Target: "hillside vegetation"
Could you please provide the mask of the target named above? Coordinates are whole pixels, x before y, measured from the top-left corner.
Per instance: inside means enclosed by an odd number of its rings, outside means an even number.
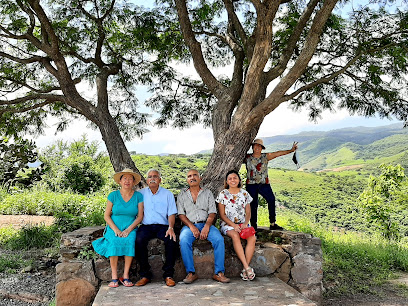
[[[408,129],[404,129],[402,123],[378,127],[362,127],[338,129],[326,132],[307,132],[291,135],[269,137],[263,138],[266,145],[266,151],[273,151],[286,149],[295,141],[299,141],[299,148],[297,154],[298,160],[303,171],[314,172],[318,171],[335,169],[340,167],[354,165],[353,169],[359,169],[364,173],[378,173],[377,167],[383,163],[401,164],[404,168],[408,168]],[[295,168],[289,156],[285,156],[274,160],[270,162],[269,166],[273,168],[282,168],[294,170]]]

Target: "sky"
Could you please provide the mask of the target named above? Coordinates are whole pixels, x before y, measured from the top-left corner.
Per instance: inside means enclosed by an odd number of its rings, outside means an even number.
[[[287,105],[283,104],[265,118],[261,126],[257,137],[267,137],[279,135],[290,135],[305,131],[326,131],[346,127],[369,126],[377,126],[386,125],[399,122],[395,120],[373,118],[367,118],[356,116],[351,116],[345,111],[339,111],[335,113],[325,112],[317,123],[309,121],[307,111],[299,112],[294,112],[287,107]],[[213,145],[212,129],[208,128],[203,128],[199,124],[188,129],[182,130],[170,128],[159,128],[152,126],[146,127],[151,131],[144,135],[142,139],[136,138],[126,143],[128,150],[145,154],[154,155],[166,153],[175,154],[179,153],[192,154],[205,150],[211,149]],[[35,138],[38,148],[43,148],[53,143],[58,139],[69,141],[79,140],[83,134],[87,135],[88,140],[100,142],[100,151],[106,150],[99,131],[88,129],[86,121],[77,120],[70,125],[66,131],[55,135],[55,120],[51,119],[48,122],[49,128],[45,130],[45,135]],[[141,102],[148,97],[145,90],[141,89],[137,96]],[[355,0],[347,5],[354,7],[362,4],[366,4],[367,1]],[[194,74],[195,72],[191,66],[186,68],[189,73]],[[396,6],[399,7],[404,0],[398,0]],[[288,148],[291,146],[292,142],[288,144]],[[84,92],[89,89],[83,88]],[[141,111],[147,111],[142,108]],[[293,141],[296,141],[295,136]]]
[[[326,112],[317,123],[311,122],[308,119],[307,112],[296,113],[289,109],[285,105],[281,105],[280,107],[266,117],[259,131],[258,137],[267,137],[279,135],[290,135],[299,133],[305,131],[325,131],[347,127],[367,126],[367,127],[387,125],[399,122],[400,121],[375,118],[367,118],[356,116],[350,116],[346,111],[340,111],[336,113]],[[142,139],[135,138],[131,141],[126,143],[128,150],[151,155],[156,155],[165,153],[174,154],[182,153],[187,154],[194,154],[203,150],[207,150],[213,147],[212,129],[197,125],[188,129],[182,130],[170,128],[165,128],[159,129],[153,126],[149,127],[150,131],[144,135]],[[92,130],[87,127],[87,122],[78,120],[72,123],[66,131],[54,135],[56,127],[53,120],[49,120],[49,127],[46,131],[45,135],[34,139],[38,147],[43,148],[50,145],[58,139],[69,141],[79,140],[83,134],[87,135],[88,140],[93,141],[95,140],[99,142],[101,151],[107,151],[98,130]],[[290,141],[288,148],[293,144]],[[293,141],[296,141],[295,136]]]

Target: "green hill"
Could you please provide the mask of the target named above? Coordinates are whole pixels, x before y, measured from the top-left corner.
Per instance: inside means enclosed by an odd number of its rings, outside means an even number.
[[[304,132],[292,135],[283,135],[263,138],[266,145],[266,151],[286,150],[295,141],[299,141],[299,148],[297,154],[302,170],[307,171],[319,171],[344,167],[349,167],[352,169],[361,169],[361,171],[369,171],[376,167],[383,162],[392,163],[400,163],[404,168],[408,168],[408,129],[404,129],[402,123],[376,127],[364,127],[346,128],[324,132]],[[273,168],[295,169],[290,156],[284,156],[271,161],[269,165]]]

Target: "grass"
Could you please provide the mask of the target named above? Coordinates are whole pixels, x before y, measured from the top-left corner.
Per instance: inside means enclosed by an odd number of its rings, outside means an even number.
[[[349,231],[337,230],[333,228],[324,228],[297,214],[286,210],[278,210],[277,223],[285,228],[290,230],[309,233],[322,239],[324,282],[327,296],[332,296],[349,295],[359,293],[376,293],[375,288],[389,279],[393,278],[398,271],[408,271],[408,243],[404,242],[397,243],[388,241],[378,235],[370,235]],[[261,208],[259,212],[259,217],[260,225],[264,226],[269,225],[267,218],[267,208]]]
[[[16,255],[8,254],[6,255],[0,255],[0,272],[11,273],[15,273],[20,270],[32,264],[34,262],[31,260],[27,260],[23,259],[21,255]]]

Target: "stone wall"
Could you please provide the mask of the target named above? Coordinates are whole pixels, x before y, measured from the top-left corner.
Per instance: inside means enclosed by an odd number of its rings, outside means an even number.
[[[285,231],[270,231],[264,230],[260,234],[251,264],[255,271],[257,276],[263,276],[274,275],[313,301],[320,303],[322,292],[322,253],[321,240],[308,234]],[[61,263],[57,265],[56,270],[57,277],[56,294],[57,306],[73,305],[72,296],[76,296],[75,305],[90,305],[97,292],[101,281],[109,281],[111,277],[109,260],[105,258],[87,259],[84,250],[91,249],[91,242],[103,234],[104,227],[87,227],[63,235],[61,239]],[[194,260],[197,274],[201,278],[211,278],[214,272],[214,261],[212,247],[210,242],[197,240],[194,244]],[[153,279],[161,280],[164,249],[164,245],[160,240],[154,239],[149,242],[149,261],[152,267]],[[232,242],[229,237],[225,237],[226,252],[225,259],[225,274],[229,277],[239,277],[242,266],[233,249]],[[174,279],[180,282],[185,276],[185,270],[180,255],[176,262]],[[133,275],[132,278],[136,276],[137,263],[134,259],[131,271]],[[123,267],[123,261],[119,261],[119,276]],[[78,256],[82,250],[82,256]]]

